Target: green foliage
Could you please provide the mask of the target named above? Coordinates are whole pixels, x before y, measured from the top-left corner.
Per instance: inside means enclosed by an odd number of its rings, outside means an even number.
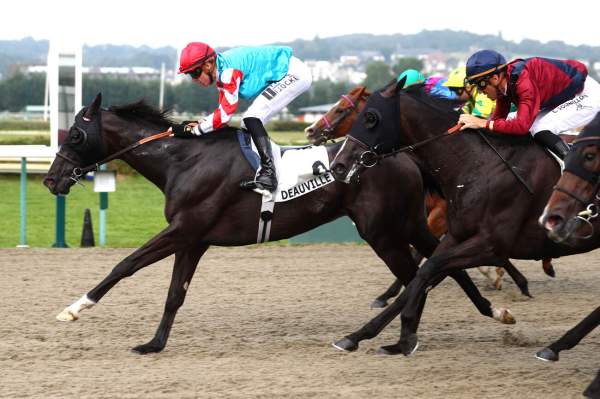
[[[416,70],[420,72],[424,69],[424,65],[423,61],[415,57],[404,57],[398,59],[392,68],[393,73],[396,77],[404,71],[408,69],[412,69]]]
[[[26,105],[39,105],[44,103],[45,74],[35,74],[25,75],[18,73],[8,79],[0,80],[0,110],[8,110],[14,112],[22,111]]]
[[[362,84],[367,87],[371,91],[379,89],[383,87],[392,80],[393,76],[392,71],[388,64],[379,61],[373,62],[367,65],[366,70],[366,78]]]

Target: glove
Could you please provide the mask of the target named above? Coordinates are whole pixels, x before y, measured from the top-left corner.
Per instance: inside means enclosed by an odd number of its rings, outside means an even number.
[[[192,138],[196,136],[192,131],[192,130],[194,126],[184,123],[180,123],[182,124],[176,124],[171,126],[171,128],[175,137],[184,138]]]

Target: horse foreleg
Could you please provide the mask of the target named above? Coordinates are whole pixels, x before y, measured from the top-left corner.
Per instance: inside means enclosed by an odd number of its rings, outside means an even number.
[[[577,345],[584,337],[600,324],[600,307],[598,307],[573,328],[566,333],[558,340],[537,353],[536,357],[541,360],[548,361],[559,361],[559,351],[570,349]]]
[[[552,258],[544,258],[542,261],[542,266],[545,273],[547,275],[554,278],[556,275],[556,273],[552,263]]]
[[[200,258],[208,248],[208,245],[203,245],[196,248],[177,252],[175,256],[175,261],[170,285],[163,315],[158,328],[153,339],[145,344],[134,347],[132,351],[142,354],[158,352],[162,351],[166,345],[177,311],[182,306],[193,275],[195,271]]]
[[[430,257],[420,269],[414,279],[399,297],[407,296],[406,303],[401,316],[402,325],[400,341],[396,344],[397,352],[407,355],[413,353],[417,343],[416,333],[423,299],[428,291],[445,276],[456,272],[462,269],[486,265],[500,265],[504,262],[491,251],[491,246],[486,245],[485,237],[477,236],[456,245],[451,237],[447,237],[436,249],[434,256]]]
[[[62,311],[56,318],[61,321],[74,321],[78,319],[81,311],[93,306],[117,283],[122,279],[132,275],[140,269],[164,258],[172,254],[180,247],[185,244],[178,241],[176,234],[177,229],[172,224],[118,264],[103,281],[85,295]]]

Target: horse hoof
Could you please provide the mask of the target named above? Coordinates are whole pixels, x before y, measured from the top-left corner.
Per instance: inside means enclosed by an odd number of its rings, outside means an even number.
[[[56,319],[60,321],[74,321],[78,320],[79,317],[66,308],[63,311],[56,316]]]
[[[332,343],[332,346],[337,349],[346,352],[351,352],[355,351],[359,348],[358,343],[357,343],[346,337],[345,337],[340,340],[336,341]]]
[[[159,346],[149,343],[147,344],[139,345],[133,348],[131,348],[131,351],[137,354],[143,355],[152,353],[156,353],[161,352],[164,348],[163,346]]]
[[[559,360],[559,355],[549,348],[544,348],[536,353],[535,357],[540,360],[550,362],[550,361],[554,362]]]
[[[409,356],[413,354],[418,348],[419,344],[418,342],[418,338],[416,334],[410,334],[407,339],[401,338],[400,342],[396,345],[399,345],[401,353],[405,355],[405,356]]]
[[[493,317],[494,319],[499,321],[504,324],[515,324],[516,320],[509,310],[504,308],[501,308],[497,309],[493,309]]]
[[[554,278],[556,275],[555,270],[552,264],[551,263],[548,267],[543,269],[545,273],[546,274],[551,277]]]
[[[384,308],[389,305],[388,304],[387,301],[379,299],[375,299],[371,304],[370,307],[371,309],[380,308]]]

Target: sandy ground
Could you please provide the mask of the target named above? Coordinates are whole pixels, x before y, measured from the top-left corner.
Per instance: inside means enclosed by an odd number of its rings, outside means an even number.
[[[506,281],[504,290],[496,292],[484,287],[483,292],[496,306],[508,306],[517,318],[517,325],[505,326],[479,315],[453,282],[445,282],[430,295],[420,331],[420,349],[411,357],[387,357],[374,353],[380,345],[397,342],[399,321],[392,323],[378,338],[363,343],[357,352],[349,354],[335,350],[329,343],[362,325],[376,313],[367,306],[391,281],[390,274],[368,246],[319,245],[315,246],[268,246],[240,248],[212,248],[202,259],[186,301],[177,318],[166,350],[159,354],[140,356],[129,351],[130,347],[150,340],[160,319],[170,277],[172,258],[160,262],[119,283],[96,307],[82,313],[81,319],[73,323],[56,322],[55,315],[101,280],[130,250],[70,249],[0,249],[0,317],[0,397],[81,398],[282,398],[564,398],[579,397],[600,366],[600,331],[596,331],[571,351],[563,352],[559,363],[547,364],[533,358],[535,352],[565,332],[600,303],[600,252],[556,260],[557,279],[545,277],[538,262],[515,261],[516,265],[529,279],[534,300],[522,299],[513,283]],[[486,284],[478,272],[470,272],[481,288]]]

